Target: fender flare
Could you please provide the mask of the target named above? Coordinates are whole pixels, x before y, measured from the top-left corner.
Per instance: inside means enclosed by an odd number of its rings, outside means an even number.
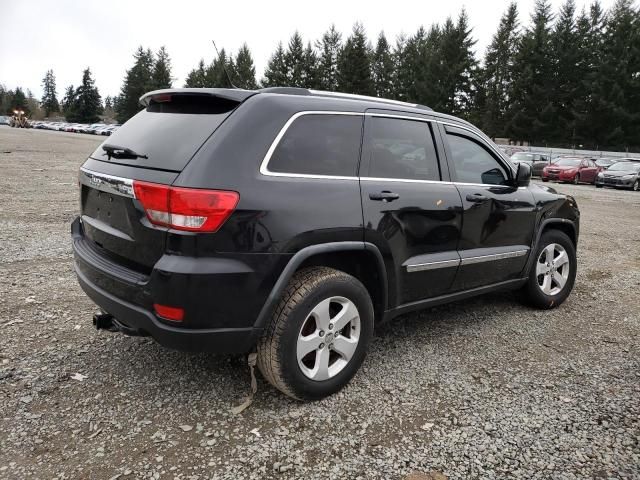
[[[262,329],[279,301],[282,293],[299,266],[307,259],[317,254],[350,251],[368,251],[373,253],[376,259],[377,266],[382,282],[382,312],[386,311],[387,307],[388,289],[387,274],[382,255],[377,247],[373,244],[368,242],[352,241],[346,241],[344,242],[333,242],[309,246],[300,250],[291,258],[278,278],[264,304],[254,324],[254,328]]]
[[[542,234],[545,229],[545,227],[551,224],[558,224],[569,225],[573,231],[576,238],[576,250],[577,248],[577,233],[575,224],[573,221],[563,218],[549,218],[542,221],[536,233],[535,240],[532,244],[529,257],[525,266],[524,272],[524,277],[528,277],[531,268],[535,259],[535,254]]]

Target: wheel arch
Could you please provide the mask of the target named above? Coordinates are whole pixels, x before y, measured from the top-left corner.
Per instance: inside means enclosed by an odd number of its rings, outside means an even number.
[[[309,246],[298,251],[289,261],[280,275],[263,306],[254,325],[257,328],[263,328],[293,275],[302,268],[313,266],[324,266],[343,271],[357,278],[362,282],[371,297],[374,307],[376,322],[382,318],[387,306],[388,292],[387,275],[382,256],[376,245],[366,242],[348,241],[346,242],[333,242]]]
[[[537,231],[534,242],[530,251],[531,252],[525,268],[525,274],[528,275],[535,259],[534,254],[537,250],[542,234],[547,231],[554,230],[560,231],[566,234],[572,242],[575,248],[577,249],[578,235],[577,227],[573,221],[563,218],[549,218],[542,221]]]

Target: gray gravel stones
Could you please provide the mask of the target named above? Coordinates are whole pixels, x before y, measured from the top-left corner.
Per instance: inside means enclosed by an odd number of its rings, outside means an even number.
[[[69,224],[77,209],[76,169],[101,138],[56,132],[15,130],[0,127],[0,144],[12,153],[0,156],[0,478],[238,479],[243,478],[427,479],[510,478],[533,479],[640,478],[640,195],[630,192],[560,185],[555,188],[575,195],[582,212],[578,276],[573,294],[562,308],[547,313],[523,308],[508,293],[479,298],[410,315],[379,330],[362,370],[345,390],[324,401],[305,405],[286,399],[260,378],[255,402],[239,416],[229,412],[248,395],[250,375],[244,358],[172,352],[149,340],[94,332],[90,320],[95,308],[74,281],[69,240]]]

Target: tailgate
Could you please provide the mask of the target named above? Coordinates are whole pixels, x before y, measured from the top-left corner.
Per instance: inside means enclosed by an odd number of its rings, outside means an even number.
[[[95,150],[80,171],[82,225],[86,238],[94,243],[99,250],[121,264],[145,272],[149,272],[164,253],[167,228],[151,224],[141,204],[135,197],[133,181],[137,180],[170,186],[198,150],[249,93],[243,94],[239,100],[227,98],[219,91],[202,89],[202,91],[184,90],[174,90],[152,93],[145,97],[146,108],[129,120]]]
[[[82,168],[79,175],[79,180],[81,191],[81,218],[85,236],[116,262],[147,274],[164,253],[166,229],[151,225],[139,203],[135,199],[133,190],[132,179],[109,175]]]

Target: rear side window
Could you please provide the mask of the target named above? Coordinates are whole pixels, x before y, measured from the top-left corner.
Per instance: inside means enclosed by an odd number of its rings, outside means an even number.
[[[370,132],[370,157],[369,176],[383,178],[413,179],[424,180],[440,180],[440,174],[437,157],[430,125],[428,122],[380,117],[371,117]]]
[[[271,172],[316,175],[343,176],[356,176],[360,152],[362,125],[362,115],[352,115],[310,114],[301,116],[293,121],[278,144],[269,161],[268,168]]]

